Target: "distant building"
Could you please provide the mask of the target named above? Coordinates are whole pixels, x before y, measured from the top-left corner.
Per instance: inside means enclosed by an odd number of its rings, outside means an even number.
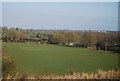
[[[106,33],[106,30],[101,30],[97,32]]]
[[[61,44],[65,45],[74,45],[74,43],[72,42],[65,42]]]
[[[78,42],[65,42],[61,44],[63,45],[67,45],[79,47],[86,47],[88,45]]]

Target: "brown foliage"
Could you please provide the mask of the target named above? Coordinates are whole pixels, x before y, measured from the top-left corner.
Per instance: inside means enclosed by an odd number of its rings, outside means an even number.
[[[2,71],[3,77],[7,77],[8,75],[12,75],[14,71],[16,68],[16,61],[9,58],[9,55],[8,57],[6,49],[3,48],[2,57]]]
[[[88,32],[87,32],[83,35],[82,40],[83,43],[87,44],[88,47],[95,47],[95,46],[97,42],[96,34],[90,31]]]
[[[51,41],[54,43],[61,43],[66,42],[67,38],[62,34],[57,33],[53,34],[52,34],[50,38],[50,42]]]
[[[118,70],[111,70],[107,71],[99,70],[95,73],[81,73],[75,72],[71,74],[68,74],[63,76],[53,75],[55,76],[50,75],[52,76],[47,76],[33,75],[21,75],[17,74],[17,75],[13,77],[14,76],[8,76],[7,79],[24,79],[22,80],[27,79],[120,79],[120,74],[119,76],[120,72],[120,69],[116,69]]]

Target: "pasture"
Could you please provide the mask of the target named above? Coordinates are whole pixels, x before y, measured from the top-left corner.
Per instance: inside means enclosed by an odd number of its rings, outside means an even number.
[[[118,67],[118,55],[120,54],[109,52],[100,51],[92,50],[85,48],[67,47],[55,45],[47,44],[39,44],[21,43],[5,43],[4,41],[3,46],[3,48],[6,48],[8,53],[10,57],[16,60],[17,62],[18,63],[16,72],[24,74],[24,73],[35,74],[43,75],[43,74],[47,75],[54,74],[62,75],[67,74],[73,72],[95,72],[99,69],[105,70],[109,70],[114,69]]]

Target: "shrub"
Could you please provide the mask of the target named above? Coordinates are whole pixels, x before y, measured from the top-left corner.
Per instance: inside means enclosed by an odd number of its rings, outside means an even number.
[[[2,54],[3,52],[2,57],[2,71],[3,77],[7,77],[8,75],[12,75],[14,71],[16,68],[16,61],[12,59],[11,60],[7,53],[7,52],[3,47],[3,51]]]

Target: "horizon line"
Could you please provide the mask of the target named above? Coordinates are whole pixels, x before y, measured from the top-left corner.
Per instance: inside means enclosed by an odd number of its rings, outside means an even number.
[[[69,29],[65,28],[65,29],[60,28],[62,29],[58,29],[52,28],[54,29],[50,28],[27,28],[15,27],[10,27],[4,26],[0,26],[0,27],[4,28],[2,27],[7,27],[8,29],[13,28],[15,28],[27,30],[32,30],[30,29],[35,30],[62,30],[75,31],[120,31],[119,29],[117,30],[109,30],[103,29],[99,30],[93,29]]]

